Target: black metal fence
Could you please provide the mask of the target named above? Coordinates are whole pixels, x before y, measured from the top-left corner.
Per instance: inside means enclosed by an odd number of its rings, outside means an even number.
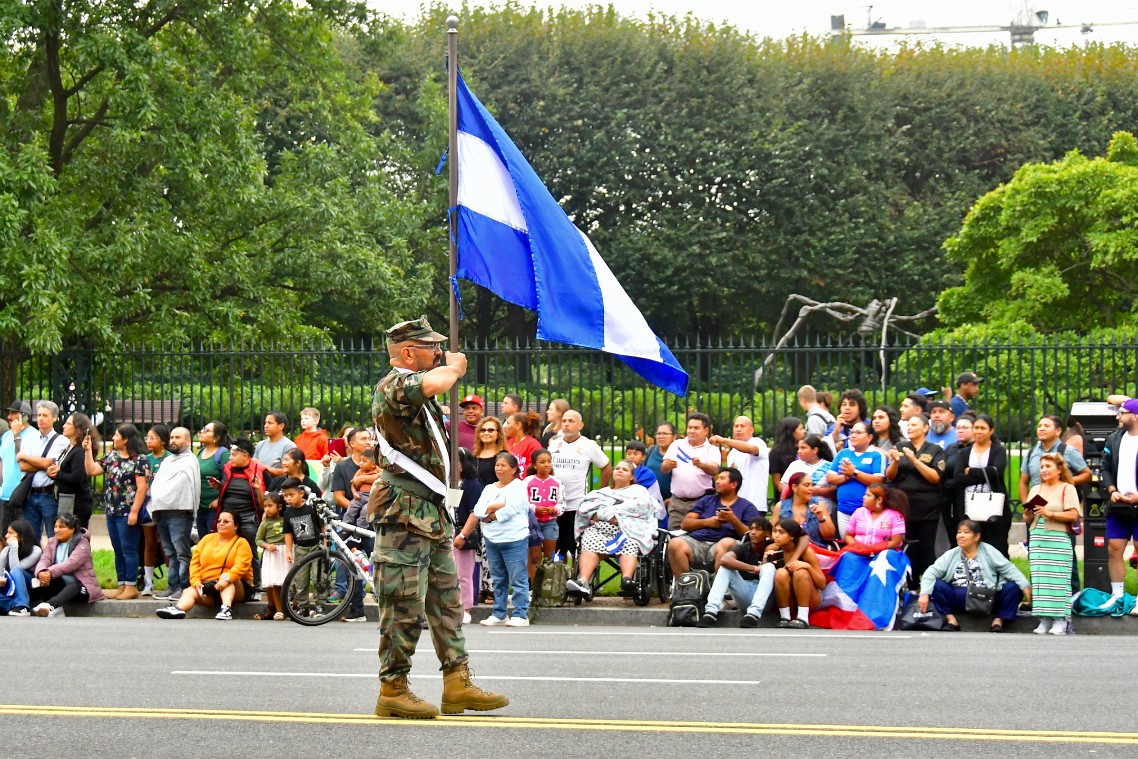
[[[511,391],[536,404],[563,397],[583,415],[587,433],[614,447],[665,420],[681,423],[690,409],[708,412],[718,430],[729,430],[734,415],[749,414],[765,437],[772,437],[781,417],[799,414],[795,392],[803,383],[837,393],[854,386],[865,391],[871,406],[882,403],[894,405],[920,385],[937,389],[949,385],[960,371],[974,371],[985,378],[976,406],[996,418],[998,437],[1013,444],[1030,439],[1036,419],[1043,413],[1065,414],[1073,401],[1101,399],[1114,391],[1138,396],[1138,343],[1101,344],[1083,340],[1012,342],[921,342],[905,339],[883,346],[855,337],[798,340],[771,355],[771,346],[752,342],[671,342],[675,355],[691,374],[690,392],[683,399],[647,385],[620,362],[602,352],[539,342],[526,345],[495,343],[466,349],[472,365],[460,390],[494,400]],[[52,399],[65,409],[101,414],[104,427],[119,422],[175,421],[194,429],[213,418],[223,420],[236,432],[259,432],[264,412],[281,409],[294,421],[304,406],[320,408],[327,429],[368,421],[372,386],[388,367],[383,345],[348,342],[333,346],[261,345],[130,346],[116,351],[70,350],[49,357],[0,352],[0,399]]]

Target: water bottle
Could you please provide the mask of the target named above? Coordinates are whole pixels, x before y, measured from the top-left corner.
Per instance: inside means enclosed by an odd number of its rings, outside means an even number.
[[[370,573],[371,567],[371,563],[369,557],[364,552],[354,547],[351,551],[352,556],[356,564],[366,573]]]

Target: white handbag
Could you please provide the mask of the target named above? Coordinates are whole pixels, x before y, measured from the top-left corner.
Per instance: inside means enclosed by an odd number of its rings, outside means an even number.
[[[991,488],[986,469],[982,469],[987,487],[989,492],[966,492],[965,497],[965,513],[967,518],[980,522],[985,522],[991,517],[1003,517],[1006,495],[1002,493],[991,492]]]

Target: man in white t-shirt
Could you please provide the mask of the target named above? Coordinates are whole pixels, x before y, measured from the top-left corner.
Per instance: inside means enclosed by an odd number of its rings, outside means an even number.
[[[690,415],[687,420],[687,436],[672,443],[665,454],[661,466],[662,472],[671,474],[671,496],[667,503],[669,531],[679,529],[683,519],[700,498],[713,492],[713,478],[718,474],[721,464],[721,454],[718,448],[708,441],[711,423],[707,414],[697,412]]]
[[[743,477],[742,485],[738,492],[739,496],[753,503],[761,514],[766,514],[768,509],[768,485],[770,460],[769,449],[765,441],[754,435],[754,424],[748,416],[739,416],[734,420],[732,439],[716,435],[710,436],[709,443],[728,450],[726,466],[738,469]]]
[[[611,462],[596,442],[582,435],[583,422],[579,412],[571,409],[564,412],[561,421],[561,438],[551,440],[550,445],[554,476],[561,482],[564,496],[563,512],[558,519],[559,534],[557,550],[567,555],[575,549],[576,535],[576,517],[580,504],[588,490],[589,473],[592,466],[600,468],[600,487],[607,487],[612,471]]]

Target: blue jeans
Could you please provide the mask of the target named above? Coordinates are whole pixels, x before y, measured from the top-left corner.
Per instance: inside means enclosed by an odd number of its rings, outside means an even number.
[[[43,535],[52,536],[55,521],[58,514],[58,504],[51,493],[30,493],[24,505],[24,518],[31,524],[38,543]]]
[[[946,582],[938,579],[935,584],[931,599],[935,608],[943,614],[951,614],[955,615],[964,613],[966,603],[967,587],[959,587],[950,585]],[[1013,582],[1006,582],[997,592],[993,602],[992,613],[993,617],[1009,622],[1015,620],[1017,616],[1018,607],[1023,598],[1023,591]]]
[[[106,522],[110,539],[114,550],[116,575],[119,585],[132,585],[136,583],[139,565],[139,545],[142,538],[142,529],[140,525],[129,526],[128,521],[128,516],[106,516]]]
[[[168,589],[179,593],[189,586],[189,569],[191,554],[190,537],[193,519],[192,510],[161,510],[153,513],[167,564]]]
[[[500,619],[506,619],[508,606],[507,602],[511,587],[515,617],[528,618],[529,592],[529,581],[527,572],[528,536],[518,541],[505,543],[494,543],[486,539],[485,548],[493,583],[494,605],[491,613]]]
[[[364,586],[362,582],[357,582],[356,589],[350,601],[348,616],[353,617],[364,616]],[[359,537],[358,549],[360,550],[371,559],[374,551],[374,538]]]
[[[11,596],[6,595],[7,589],[0,593],[0,610],[8,612],[17,607],[30,608],[29,591],[30,574],[18,566],[9,570],[14,591]]]
[[[199,507],[196,518],[196,523],[199,541],[206,535],[215,531],[216,516],[217,512],[213,509]]]
[[[726,591],[730,591],[737,607],[741,609],[747,604],[745,613],[757,617],[761,616],[773,589],[776,567],[770,563],[762,565],[758,580],[745,580],[738,571],[721,566],[716,573],[705,607],[705,613],[718,614],[722,607]]]

